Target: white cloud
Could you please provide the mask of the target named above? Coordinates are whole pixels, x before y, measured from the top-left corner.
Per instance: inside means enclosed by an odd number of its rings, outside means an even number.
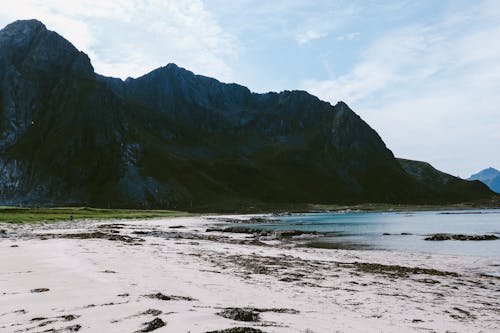
[[[337,38],[337,40],[342,41],[349,41],[354,40],[358,38],[360,34],[359,32],[352,32],[347,34],[339,35]]]
[[[318,10],[318,7],[313,4],[313,8],[307,6],[312,4],[305,2],[301,2],[303,8],[298,8],[295,13],[288,15],[294,19],[290,20],[288,29],[292,32],[297,43],[301,45],[326,37],[341,27],[356,15],[361,9],[358,5],[352,2],[349,3],[340,1],[328,1],[323,4],[322,10]],[[358,33],[349,33],[341,36],[347,39],[353,39],[357,37]],[[298,13],[303,13],[303,15],[297,14]]]
[[[206,2],[213,8],[217,10],[218,14],[230,25],[232,30],[243,34],[248,31],[257,36],[257,44],[263,39],[280,39],[284,37],[294,40],[297,44],[302,45],[315,40],[326,37],[349,21],[360,12],[361,8],[357,1],[337,0],[318,0],[314,1],[302,0],[271,1],[253,0],[240,0],[236,1],[218,0],[210,0]],[[253,36],[249,38],[254,41]]]
[[[37,18],[46,24],[49,29],[57,31],[89,55],[97,72],[106,75],[123,77],[141,75],[157,67],[173,62],[199,73],[218,77],[222,79],[231,80],[232,72],[228,63],[237,55],[237,43],[233,37],[222,30],[217,22],[205,8],[202,0],[171,0],[167,1],[155,0],[142,1],[130,0],[126,1],[110,0],[105,1],[93,0],[67,1],[62,0],[42,1],[16,0],[18,1],[3,3],[0,15],[0,23],[6,24],[13,20],[25,18]]]
[[[371,125],[378,131],[396,155],[429,161],[439,168],[463,176],[488,166],[483,164],[498,158],[495,152],[500,151],[498,136],[500,132],[500,67],[500,44],[493,42],[500,39],[500,29],[496,23],[500,16],[492,17],[491,9],[487,12],[476,11],[468,15],[448,15],[438,23],[425,25],[415,25],[393,31],[375,40],[363,54],[359,62],[346,74],[327,80],[304,80],[303,87],[312,93],[333,103],[339,100],[344,100]]]
[[[449,59],[443,56],[447,51],[446,42],[439,29],[431,29],[423,27],[412,26],[384,36],[376,40],[364,53],[361,61],[357,63],[350,72],[330,80],[304,80],[304,86],[311,92],[331,101],[342,100],[351,103],[356,103],[365,101],[377,93],[392,85],[398,85],[424,79],[433,75],[446,65]]]
[[[312,30],[307,30],[307,31],[300,33],[296,36],[296,41],[300,44],[304,44],[309,42],[313,40],[319,39],[326,36],[328,34],[324,32],[320,32]]]

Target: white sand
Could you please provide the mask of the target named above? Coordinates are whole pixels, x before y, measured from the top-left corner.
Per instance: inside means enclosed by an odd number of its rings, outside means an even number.
[[[237,239],[245,239],[245,234],[205,233],[206,225],[214,222],[213,217],[189,217],[184,218],[137,221],[121,221],[81,222],[18,226],[0,225],[0,229],[6,229],[11,237],[0,239],[0,332],[67,332],[64,328],[79,324],[82,332],[134,332],[145,327],[144,323],[159,317],[167,324],[153,332],[204,332],[235,327],[251,327],[270,332],[500,332],[500,279],[479,274],[499,269],[500,259],[466,256],[449,256],[379,251],[356,251],[295,248],[285,245],[262,246],[236,243]],[[101,224],[126,223],[119,233],[145,239],[141,246],[103,239],[39,239],[41,233],[72,233],[99,230],[110,234],[108,229],[95,229]],[[359,271],[352,262],[362,262],[427,268],[458,273],[458,277],[421,274],[410,274],[406,277]],[[242,322],[224,318],[216,314],[226,307],[284,308],[296,310],[300,313],[262,312],[260,322]],[[180,300],[167,301],[143,297],[158,292],[168,295],[192,297],[194,301]],[[180,233],[181,238],[173,238],[174,234],[135,235],[131,232],[150,230]],[[140,314],[149,309],[162,310],[161,315]],[[34,288],[50,288],[47,292],[31,293]],[[70,314],[78,317],[67,322],[61,316]],[[212,235],[214,240],[195,239]],[[167,228],[176,225],[186,226],[181,229]],[[33,321],[37,316],[48,319]]]

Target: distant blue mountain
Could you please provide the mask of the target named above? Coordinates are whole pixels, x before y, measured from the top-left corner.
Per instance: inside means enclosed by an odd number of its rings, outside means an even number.
[[[498,193],[500,193],[500,171],[494,168],[489,167],[489,168],[483,170],[475,174],[471,175],[468,179],[469,180],[478,180],[482,182],[487,185],[490,189]]]

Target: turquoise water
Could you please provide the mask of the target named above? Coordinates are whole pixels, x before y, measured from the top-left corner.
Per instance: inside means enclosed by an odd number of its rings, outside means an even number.
[[[491,256],[500,258],[500,240],[486,241],[424,241],[426,235],[437,233],[463,234],[472,235],[494,234],[500,238],[500,209],[490,210],[406,212],[359,212],[337,213],[319,213],[291,216],[269,217],[271,222],[262,224],[252,224],[250,227],[264,229],[316,231],[334,233],[331,235],[304,241],[304,245],[331,248],[362,249],[378,249],[460,255],[468,255]]]

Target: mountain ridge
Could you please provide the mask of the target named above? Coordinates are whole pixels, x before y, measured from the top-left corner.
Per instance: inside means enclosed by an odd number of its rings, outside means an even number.
[[[118,207],[181,208],[200,205],[214,207],[239,202],[251,204],[255,202],[308,202],[317,203],[378,201],[389,202],[451,202],[484,198],[493,194],[480,184],[473,183],[468,191],[457,190],[444,195],[437,184],[432,191],[422,180],[405,171],[377,133],[343,102],[333,105],[303,91],[288,91],[257,94],[236,83],[221,83],[215,79],[195,74],[174,64],[158,68],[140,77],[123,80],[95,74],[89,58],[57,33],[47,30],[40,21],[15,21],[0,31],[0,202],[14,204],[35,204],[44,205],[71,204]]]
[[[484,169],[477,173],[472,175],[467,179],[470,180],[477,180],[482,182],[488,186],[491,190],[497,193],[500,193],[500,171],[494,168],[490,167],[485,169]]]

